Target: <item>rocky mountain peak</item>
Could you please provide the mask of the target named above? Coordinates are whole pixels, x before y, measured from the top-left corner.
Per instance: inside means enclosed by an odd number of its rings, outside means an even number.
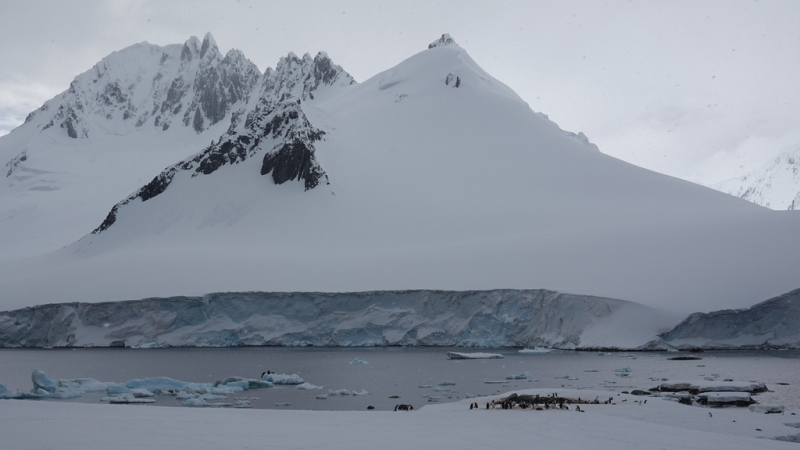
[[[455,41],[450,35],[445,33],[437,40],[428,45],[429,49],[437,47],[441,47],[453,44],[454,45],[458,45]]]
[[[199,55],[202,60],[205,56],[210,52],[219,55],[219,51],[216,42],[210,32],[204,36],[201,47]]]

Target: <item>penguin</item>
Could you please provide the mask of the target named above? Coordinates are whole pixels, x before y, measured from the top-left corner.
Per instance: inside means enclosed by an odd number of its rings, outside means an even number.
[[[471,403],[469,409],[472,410],[473,409],[473,405],[475,404]]]
[[[709,417],[713,417],[711,412],[707,413],[709,414]]]
[[[263,378],[267,373],[268,372],[262,372],[261,376],[262,380]]]

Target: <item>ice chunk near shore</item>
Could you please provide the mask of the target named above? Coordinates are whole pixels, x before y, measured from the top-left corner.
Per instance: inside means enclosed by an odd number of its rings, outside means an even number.
[[[505,357],[501,354],[485,353],[478,352],[474,353],[450,352],[447,352],[447,356],[451,359],[502,359]]]
[[[684,381],[676,380],[662,383],[658,387],[659,391],[670,392],[687,391],[695,393],[710,392],[739,392],[758,393],[768,391],[764,383],[756,382],[715,381]]]
[[[538,354],[549,353],[553,350],[548,348],[540,347],[536,347],[532,349],[525,348],[520,350],[519,349],[519,353],[524,354]]]
[[[249,400],[237,400],[234,405],[234,408],[252,408],[252,406]]]
[[[750,393],[746,392],[706,392],[698,395],[698,402],[702,404],[707,404],[711,406],[726,406],[730,405],[741,406],[747,406],[753,403]]]
[[[525,372],[523,373],[518,375],[514,375],[508,376],[505,378],[508,380],[517,380],[528,379],[532,378],[532,374],[529,372]]]
[[[615,369],[615,372],[624,373],[628,373],[632,372],[632,370],[629,366],[625,366],[625,367],[617,369]]]
[[[63,399],[80,397],[84,395],[88,392],[96,392],[105,390],[110,383],[104,383],[92,378],[65,379],[53,380],[48,377],[43,371],[37,369],[32,372],[31,377],[34,387],[32,392],[38,395],[47,396],[51,398],[59,398]]]
[[[320,395],[318,395],[314,398],[318,399],[323,400],[328,398],[328,396],[324,394]]]
[[[138,379],[133,379],[127,382],[125,386],[130,389],[143,388],[155,393],[163,391],[168,391],[172,389],[179,390],[184,388],[191,383],[189,383],[177,380],[167,377],[150,377],[152,378]]]
[[[297,385],[295,389],[304,390],[308,390],[321,389],[324,387],[322,386],[317,386],[306,382],[301,384]]]
[[[782,405],[749,405],[749,409],[751,412],[767,414],[776,413],[782,413],[786,408]]]
[[[183,402],[183,406],[192,407],[199,407],[208,406],[208,405],[207,401],[200,397],[195,397],[197,398],[192,398]]]
[[[262,378],[263,381],[267,381],[277,385],[299,385],[305,382],[301,377],[296,374],[289,375],[283,374],[265,374]]]
[[[7,399],[16,398],[20,396],[20,394],[17,390],[13,389],[9,389],[6,385],[2,384],[0,384],[0,399]]]
[[[353,390],[352,395],[357,396],[363,395],[367,395],[370,393],[364,389],[359,390],[361,391],[354,391]]]
[[[102,398],[101,401],[107,401],[112,404],[140,404],[155,403],[155,399],[151,398],[145,398],[137,397],[130,393],[126,393],[114,396],[110,396]]]
[[[350,362],[350,364],[356,365],[360,365],[369,364],[367,361],[357,358],[355,358],[354,361]]]

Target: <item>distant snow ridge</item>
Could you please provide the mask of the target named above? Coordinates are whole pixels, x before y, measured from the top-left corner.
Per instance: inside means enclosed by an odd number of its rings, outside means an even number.
[[[39,306],[0,314],[0,347],[75,347],[108,346],[154,347],[274,345],[291,346],[380,346],[401,345],[487,347],[547,345],[562,348],[594,348],[605,344],[609,347],[634,348],[654,339],[657,326],[648,327],[649,332],[637,334],[618,324],[634,319],[638,322],[652,322],[657,313],[653,310],[631,302],[595,297],[564,294],[542,290],[496,290],[492,291],[393,291],[354,293],[225,293],[194,297],[158,298],[112,303],[70,303]],[[265,375],[264,380],[279,384],[282,375]],[[592,339],[598,330],[605,336],[603,340]],[[298,377],[295,384],[304,382]]]
[[[781,210],[800,210],[800,143],[782,150],[772,161],[740,178],[723,181],[710,187],[772,209]]]
[[[101,126],[103,121],[121,120],[129,125],[127,130],[148,125],[166,130],[176,121],[187,127],[191,126],[199,133],[224,119],[233,106],[240,102],[246,103],[250,92],[260,78],[259,69],[238,50],[231,50],[223,57],[209,32],[201,42],[194,36],[182,45],[157,46],[146,43],[137,44],[107,56],[91,69],[75,78],[68,90],[46,103],[27,117],[26,123],[37,119],[42,130],[55,126],[62,128],[72,138],[88,138],[94,127]]]

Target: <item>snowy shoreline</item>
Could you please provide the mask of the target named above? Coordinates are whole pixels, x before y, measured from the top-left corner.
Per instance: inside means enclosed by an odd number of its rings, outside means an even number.
[[[339,412],[278,410],[184,409],[49,402],[3,401],[0,419],[8,427],[3,444],[19,450],[55,447],[66,450],[93,447],[128,449],[147,447],[204,449],[267,445],[272,448],[328,448],[332,449],[403,448],[489,448],[521,446],[533,442],[547,448],[639,449],[643,448],[710,449],[791,449],[797,446],[774,439],[792,440],[797,437],[796,411],[784,411],[784,415],[757,413],[745,408],[710,409],[703,407],[690,407],[665,399],[653,398],[646,404],[638,403],[641,397],[623,394],[614,397],[616,405],[581,404],[582,413],[572,410],[485,410],[484,403],[507,397],[511,393],[444,404],[427,405],[413,412],[367,411]],[[607,399],[608,391],[559,390],[560,396]],[[518,395],[550,395],[550,390],[514,390]],[[471,411],[469,405],[476,401],[481,408]]]

